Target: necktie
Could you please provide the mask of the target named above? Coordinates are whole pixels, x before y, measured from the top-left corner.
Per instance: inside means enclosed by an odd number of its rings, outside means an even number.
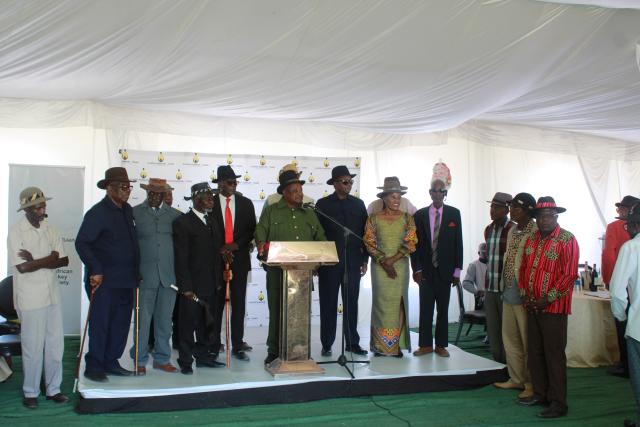
[[[226,198],[225,219],[225,244],[233,243],[233,220],[231,211],[230,206],[230,198]]]
[[[432,263],[434,267],[438,268],[438,251],[437,253],[439,235],[440,223],[440,215],[439,210],[436,209],[435,219],[434,224],[434,229],[432,243]]]

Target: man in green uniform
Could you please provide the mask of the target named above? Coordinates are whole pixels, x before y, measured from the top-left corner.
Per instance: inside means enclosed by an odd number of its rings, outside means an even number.
[[[275,204],[265,206],[262,212],[256,228],[255,239],[258,249],[258,259],[266,260],[270,241],[326,241],[325,233],[314,211],[302,208],[303,194],[302,186],[306,182],[299,179],[299,175],[294,171],[285,171],[280,176],[277,192],[284,197]],[[267,267],[267,296],[269,312],[269,328],[267,342],[268,355],[263,363],[268,364],[278,357],[279,349],[279,322],[282,280],[282,269],[275,267]]]

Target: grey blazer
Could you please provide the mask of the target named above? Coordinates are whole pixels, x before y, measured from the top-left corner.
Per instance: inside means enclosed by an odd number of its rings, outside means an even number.
[[[163,203],[156,213],[150,208],[146,200],[133,208],[133,214],[140,251],[140,275],[142,279],[140,288],[149,288],[168,287],[176,282],[174,267],[173,230],[172,225],[173,221],[181,215],[179,211]]]

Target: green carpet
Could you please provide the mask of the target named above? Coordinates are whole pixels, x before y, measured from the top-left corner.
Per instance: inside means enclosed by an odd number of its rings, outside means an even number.
[[[71,404],[59,405],[40,398],[38,410],[28,410],[21,405],[21,362],[19,357],[14,359],[14,375],[0,386],[0,426],[66,426],[79,425],[108,426],[129,424],[129,426],[222,425],[248,426],[317,425],[374,426],[527,426],[534,425],[594,427],[621,426],[623,418],[631,418],[635,412],[629,381],[607,375],[605,368],[587,369],[569,369],[568,376],[569,415],[552,421],[539,419],[534,415],[540,411],[539,407],[528,408],[515,404],[516,392],[498,389],[488,386],[477,390],[353,398],[331,399],[306,403],[248,406],[233,408],[135,414],[78,415],[73,410],[77,396],[72,396]],[[79,344],[78,338],[66,339],[63,392],[70,395],[74,377],[75,357]],[[481,341],[483,334],[480,326],[463,339],[458,346],[472,353],[489,358],[488,348]],[[458,325],[452,324],[449,329],[452,340]]]

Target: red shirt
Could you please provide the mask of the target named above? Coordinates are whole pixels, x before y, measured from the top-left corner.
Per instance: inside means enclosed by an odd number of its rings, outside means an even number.
[[[603,281],[608,286],[610,282],[619,251],[622,245],[631,238],[625,228],[625,221],[621,220],[617,220],[607,225],[605,236],[604,246],[602,254],[601,267]]]
[[[540,231],[536,231],[534,235],[528,238],[524,248],[519,278],[519,285],[521,292],[527,297],[540,298],[545,297],[551,302],[544,311],[550,313],[570,314],[572,293],[575,281],[578,277],[579,249],[576,238],[569,232],[557,226],[547,237],[542,238]]]

